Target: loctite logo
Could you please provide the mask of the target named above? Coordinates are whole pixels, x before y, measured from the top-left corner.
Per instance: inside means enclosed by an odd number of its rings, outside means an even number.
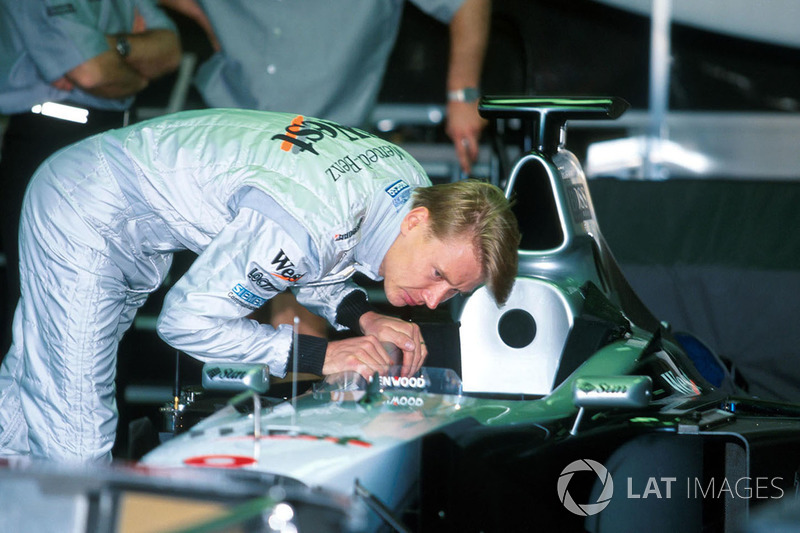
[[[259,268],[253,268],[248,274],[247,276],[254,284],[263,289],[272,291],[276,291],[278,290],[270,281],[265,274],[260,271]]]
[[[270,264],[276,266],[276,272],[270,273],[271,275],[289,282],[295,282],[301,279],[306,274],[298,274],[295,269],[296,267],[283,250],[281,249]]]

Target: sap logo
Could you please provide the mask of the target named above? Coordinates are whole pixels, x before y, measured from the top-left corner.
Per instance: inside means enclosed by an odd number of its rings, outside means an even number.
[[[276,272],[271,273],[271,275],[291,283],[295,282],[301,279],[306,274],[298,274],[295,270],[295,266],[283,250],[281,249],[270,264],[276,266]]]
[[[248,279],[260,288],[263,289],[277,292],[278,290],[270,281],[265,274],[261,272],[258,268],[253,268],[247,275]]]

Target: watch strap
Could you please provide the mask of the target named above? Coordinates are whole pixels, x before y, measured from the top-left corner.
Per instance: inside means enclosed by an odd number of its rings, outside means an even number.
[[[127,36],[123,34],[116,37],[116,43],[115,47],[117,52],[121,57],[125,58],[129,55],[131,50],[131,46]]]
[[[480,90],[476,87],[467,87],[447,92],[447,97],[448,101],[465,102],[472,102],[477,101],[480,97]]]

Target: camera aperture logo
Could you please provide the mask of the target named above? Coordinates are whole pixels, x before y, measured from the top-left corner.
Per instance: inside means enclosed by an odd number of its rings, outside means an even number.
[[[589,459],[579,459],[571,463],[564,468],[561,473],[558,480],[557,487],[559,498],[566,509],[575,514],[581,516],[590,516],[601,512],[610,502],[613,492],[613,480],[609,472],[603,465],[596,461]],[[570,482],[574,474],[580,471],[594,471],[602,484],[603,488],[595,503],[591,503],[579,504],[575,502],[567,489]]]

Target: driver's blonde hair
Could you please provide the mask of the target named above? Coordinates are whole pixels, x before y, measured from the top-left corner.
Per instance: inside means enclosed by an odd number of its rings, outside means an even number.
[[[499,305],[504,305],[511,291],[517,272],[520,237],[517,221],[511,209],[511,205],[501,189],[491,184],[474,179],[470,179],[415,189],[412,208],[425,207],[429,212],[431,235],[441,241],[467,234],[473,237],[476,250],[479,254],[486,285]]]

